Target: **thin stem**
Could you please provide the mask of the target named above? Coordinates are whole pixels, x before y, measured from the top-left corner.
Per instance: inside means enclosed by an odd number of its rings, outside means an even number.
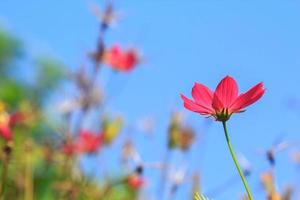
[[[231,154],[233,160],[238,171],[243,183],[248,195],[249,199],[249,200],[253,200],[253,198],[247,183],[243,173],[237,160],[235,154],[231,145],[227,130],[226,123],[224,120],[222,123],[223,124],[224,132],[226,137],[226,141]]]
[[[32,162],[31,152],[32,148],[32,141],[28,140],[26,144],[25,161],[26,166],[25,170],[25,174],[24,191],[24,199],[27,200],[33,200],[33,179]]]
[[[11,150],[11,148],[7,143],[6,145],[3,150],[4,150],[4,156],[2,173],[1,182],[0,199],[1,200],[5,199],[4,198],[4,195],[6,187],[7,178],[8,170],[9,158]]]
[[[7,174],[8,165],[7,162],[4,162],[3,165],[3,169],[1,181],[2,182],[1,187],[0,196],[0,200],[1,200],[3,199],[6,186]]]

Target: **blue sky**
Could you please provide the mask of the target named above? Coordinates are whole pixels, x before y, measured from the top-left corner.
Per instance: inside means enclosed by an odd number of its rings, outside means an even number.
[[[139,132],[135,133],[137,147],[146,161],[154,161],[162,159],[165,149],[167,124],[172,110],[183,109],[179,93],[189,95],[194,82],[200,82],[214,88],[225,75],[234,76],[243,92],[258,82],[263,81],[267,90],[265,96],[256,104],[248,108],[246,112],[232,117],[228,125],[230,135],[235,150],[244,154],[254,166],[254,173],[249,180],[255,199],[262,199],[262,194],[257,177],[262,170],[267,170],[268,166],[263,157],[255,152],[257,148],[268,148],[280,135],[289,140],[298,140],[300,136],[299,118],[298,111],[289,109],[285,102],[290,98],[300,98],[299,89],[300,57],[300,28],[299,24],[300,14],[300,2],[295,0],[277,1],[231,1],[161,0],[147,1],[128,0],[115,2],[117,9],[122,17],[120,22],[108,34],[107,43],[120,43],[126,46],[135,46],[143,51],[145,62],[130,75],[117,75],[112,96],[117,94],[110,106],[112,111],[124,113],[128,123],[134,123],[137,119],[150,115],[155,117],[157,123],[154,135],[150,139]],[[74,68],[86,61],[85,53],[93,48],[97,33],[98,23],[88,8],[91,3],[98,3],[102,5],[103,1],[47,1],[30,0],[26,1],[0,1],[0,19],[2,24],[16,35],[22,38],[32,55],[49,54],[61,60],[67,65]],[[204,192],[217,186],[236,174],[236,172],[225,142],[221,124],[214,122],[205,134],[205,145],[199,142],[193,147],[189,169],[201,171],[203,188]],[[295,182],[299,177],[299,171],[291,164],[287,153],[283,153],[278,156],[277,175],[277,182],[281,189],[286,183]],[[215,199],[236,199],[243,189],[240,182]],[[203,117],[185,110],[189,122],[199,129],[203,123]],[[189,188],[186,183],[179,191],[178,199],[186,199]],[[156,191],[154,183],[149,183],[147,191],[149,195]],[[146,171],[147,175],[159,176],[157,172]],[[180,155],[175,155],[174,162],[180,163]],[[117,155],[109,155],[104,151],[105,157],[117,157]]]

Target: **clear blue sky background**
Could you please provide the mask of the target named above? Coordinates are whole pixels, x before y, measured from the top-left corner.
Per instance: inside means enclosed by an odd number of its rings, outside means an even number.
[[[228,125],[234,148],[245,155],[253,165],[254,172],[249,180],[255,199],[264,199],[257,177],[261,171],[269,169],[264,157],[256,153],[256,148],[268,148],[279,136],[283,136],[288,140],[298,140],[300,136],[299,115],[300,111],[288,109],[285,102],[291,97],[299,97],[300,51],[300,28],[299,24],[300,14],[300,2],[295,0],[249,1],[161,0],[144,1],[140,0],[116,1],[116,5],[123,17],[121,21],[108,35],[108,43],[120,42],[126,46],[134,46],[142,50],[146,62],[131,74],[116,78],[115,94],[120,87],[122,91],[110,105],[112,110],[124,113],[129,124],[147,115],[152,115],[157,120],[155,134],[149,138],[139,132],[135,133],[137,147],[146,161],[156,161],[163,158],[166,140],[166,130],[171,111],[184,108],[178,94],[183,93],[189,96],[191,88],[196,80],[213,88],[226,74],[236,78],[242,91],[263,80],[267,91],[263,98],[244,113],[233,116]],[[74,68],[83,62],[85,53],[94,47],[98,26],[97,22],[89,9],[90,1],[76,1],[72,0],[50,1],[29,0],[25,1],[4,1],[0,1],[0,22],[15,34],[23,39],[33,56],[43,52],[57,57],[70,67]],[[199,142],[192,148],[189,169],[200,171],[204,193],[237,174],[227,149],[221,125],[215,122],[205,134],[205,145]],[[298,182],[300,173],[289,161],[288,153],[283,153],[278,156],[278,163],[276,167],[278,187],[282,189],[286,183]],[[237,199],[244,187],[238,183],[216,198],[222,200]],[[203,117],[185,110],[189,122],[199,129],[203,123]],[[187,199],[189,187],[186,183],[180,190],[177,199]],[[146,189],[147,195],[152,196],[155,191],[155,182],[149,182]],[[147,170],[145,175],[158,176],[158,173]],[[180,155],[176,155],[174,162],[179,162]],[[106,157],[118,157],[104,152]],[[99,164],[92,163],[92,168]]]

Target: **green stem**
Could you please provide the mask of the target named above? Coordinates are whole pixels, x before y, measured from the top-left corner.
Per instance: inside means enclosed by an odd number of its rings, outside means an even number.
[[[6,187],[7,177],[8,169],[9,157],[11,149],[9,145],[6,145],[4,149],[4,154],[5,154],[4,156],[2,173],[1,182],[0,199],[1,200],[3,200],[4,199],[4,195]]]
[[[29,140],[26,142],[25,163],[25,173],[24,190],[24,194],[25,200],[33,200],[33,179],[32,162],[31,152],[32,150],[32,142],[33,141]]]
[[[113,188],[114,187],[118,185],[123,183],[125,180],[123,179],[119,179],[121,180],[117,180],[114,182],[108,183],[108,184],[104,189],[104,190],[101,194],[99,199],[102,200],[102,199],[106,199],[106,198],[110,193]]]
[[[226,123],[225,121],[222,122],[224,130],[224,131],[226,138],[227,144],[231,154],[233,160],[238,171],[243,183],[248,195],[249,199],[249,200],[253,200],[253,198],[247,183],[242,170],[241,169],[241,168],[236,158],[235,154],[231,145],[227,130]]]
[[[2,177],[1,181],[2,179],[1,183],[2,181],[0,195],[0,200],[4,199],[3,198],[6,186],[7,174],[7,170],[8,166],[7,168],[7,163],[4,163],[3,168]]]

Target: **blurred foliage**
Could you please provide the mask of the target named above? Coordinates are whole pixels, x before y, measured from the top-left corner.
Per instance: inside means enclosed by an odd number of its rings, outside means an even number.
[[[45,57],[39,57],[36,62],[37,69],[37,73],[36,82],[37,91],[41,92],[48,91],[55,88],[60,85],[62,81],[66,74],[66,70],[65,72],[66,67],[60,62],[54,59],[47,57],[43,56]]]
[[[19,84],[16,80],[9,79],[4,77],[4,78],[0,80],[0,99],[5,102],[8,107],[11,108],[17,108],[20,102],[21,102],[27,99],[26,98],[29,93],[28,88],[24,87],[24,86]]]
[[[182,113],[178,112],[176,112],[172,114],[170,124],[168,130],[168,147],[171,149],[179,149],[183,151],[187,151],[194,142],[195,138],[195,134],[193,129],[183,124],[183,118]]]
[[[114,186],[109,185],[110,180],[100,183],[95,181],[93,177],[86,176],[84,172],[78,169],[78,161],[77,156],[72,156],[65,154],[61,151],[61,141],[57,131],[52,129],[48,122],[44,108],[48,103],[48,97],[63,84],[66,79],[66,68],[64,64],[52,58],[45,56],[38,57],[35,63],[30,63],[34,75],[31,84],[20,81],[11,71],[17,63],[25,62],[21,56],[24,50],[21,42],[6,31],[0,29],[0,71],[1,75],[0,84],[0,101],[3,103],[8,114],[18,111],[26,115],[25,119],[13,127],[13,141],[6,141],[1,138],[0,143],[3,149],[0,154],[1,165],[0,170],[1,178],[4,173],[4,168],[8,162],[7,183],[4,195],[4,199],[23,199],[28,200],[37,199],[41,200],[62,199],[76,199],[80,200],[89,199],[107,199],[118,200],[135,199],[137,195],[136,189],[132,188],[124,181]],[[106,133],[104,138],[107,144],[111,144],[120,131],[122,124],[122,118],[117,118],[112,120],[108,118],[102,122],[102,128]],[[106,192],[105,187],[101,188],[101,184],[106,184],[110,189]]]
[[[121,130],[123,123],[123,119],[120,117],[115,118],[117,119],[110,120],[108,116],[104,116],[102,122],[103,139],[104,144],[110,145],[118,135],[118,134]]]
[[[9,34],[8,32],[3,29],[0,28],[0,73],[3,75],[8,72],[13,65],[14,63],[14,59],[19,58],[22,54],[22,45],[20,41],[14,37]]]

